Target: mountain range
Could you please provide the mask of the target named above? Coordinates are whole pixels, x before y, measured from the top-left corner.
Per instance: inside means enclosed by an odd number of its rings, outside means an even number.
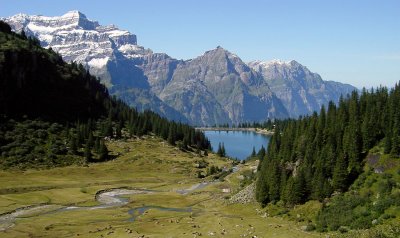
[[[337,102],[340,96],[357,89],[353,86],[330,81],[323,81],[320,75],[312,72],[306,67],[295,61],[285,62],[277,60],[268,62],[255,61],[248,63],[243,62],[238,56],[219,46],[194,59],[186,60],[175,59],[164,53],[156,53],[137,44],[137,36],[113,25],[103,26],[96,21],[89,20],[86,16],[78,11],[72,11],[58,17],[34,16],[22,14],[0,19],[11,25],[13,30],[19,32],[23,30],[26,35],[36,37],[44,47],[51,48],[60,54],[64,60],[79,63],[100,79],[109,89],[110,93],[120,98],[130,105],[140,110],[149,109],[170,119],[189,123],[193,125],[208,125],[260,121],[270,118],[279,118],[296,117],[318,111],[321,106],[331,101]]]

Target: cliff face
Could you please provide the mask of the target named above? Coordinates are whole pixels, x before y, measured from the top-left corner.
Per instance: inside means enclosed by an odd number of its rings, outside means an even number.
[[[351,85],[323,81],[319,75],[311,72],[305,67],[294,61],[286,63],[280,62],[253,62],[246,64],[239,57],[220,47],[209,51],[194,59],[185,61],[175,59],[164,53],[154,53],[150,50],[138,45],[136,35],[112,25],[104,26],[95,21],[90,20],[83,14],[77,11],[72,11],[58,17],[32,16],[21,14],[2,19],[11,25],[14,31],[25,31],[27,35],[34,36],[40,40],[42,46],[52,49],[60,54],[64,60],[80,63],[96,76],[109,88],[110,92],[140,110],[150,109],[170,119],[188,122],[194,125],[212,125],[216,124],[261,121],[271,118],[295,117],[313,112],[331,100],[337,101],[341,93],[345,94],[354,89]]]
[[[208,51],[203,55],[194,59],[179,64],[174,73],[170,82],[164,89],[160,95],[160,98],[169,104],[173,105],[178,110],[189,116],[191,120],[195,119],[199,114],[202,119],[202,124],[206,124],[211,125],[215,123],[227,122],[238,123],[244,121],[261,121],[267,118],[280,118],[288,116],[286,110],[280,102],[271,91],[266,83],[261,76],[248,67],[239,57],[218,46],[216,49]],[[200,108],[196,107],[192,107],[189,105],[201,105]],[[176,100],[181,98],[186,100]]]
[[[345,96],[353,91],[358,89],[350,85],[329,81],[323,81],[320,75],[312,72],[306,67],[293,60],[289,62],[277,61],[264,62],[258,61],[250,62],[248,65],[258,72],[261,73],[271,89],[282,102],[288,111],[290,117],[297,117],[301,115],[306,115],[316,111],[318,112],[322,105],[327,105],[331,101],[338,102],[341,95]]]

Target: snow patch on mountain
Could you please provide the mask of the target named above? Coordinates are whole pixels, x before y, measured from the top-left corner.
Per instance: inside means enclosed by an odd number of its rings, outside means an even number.
[[[32,15],[20,14],[10,17],[1,19],[10,24],[14,30],[18,32],[24,30],[27,35],[31,35],[39,39],[44,47],[51,48],[62,55],[63,59],[67,61],[73,61],[95,67],[104,66],[107,61],[119,53],[126,54],[129,58],[141,56],[149,52],[142,47],[137,45],[136,35],[132,34],[128,31],[119,29],[114,25],[100,26],[98,22],[87,19],[85,15],[78,11],[71,11],[61,16],[50,17],[38,15]],[[118,49],[123,49],[120,53]]]
[[[89,67],[101,68],[105,66],[106,66],[107,63],[109,59],[109,57],[104,57],[106,58],[97,58],[91,59],[88,63]]]

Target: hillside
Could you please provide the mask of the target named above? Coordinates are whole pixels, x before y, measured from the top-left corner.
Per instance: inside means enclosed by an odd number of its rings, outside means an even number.
[[[327,110],[323,107],[318,116],[317,114],[297,120],[277,122],[274,135],[268,147],[267,155],[260,164],[257,183],[257,200],[265,205],[279,202],[289,207],[315,200],[322,202],[322,207],[314,221],[319,231],[334,231],[340,229],[364,229],[388,222],[399,221],[399,181],[400,133],[399,129],[400,115],[400,85],[395,85],[394,89],[378,88],[370,91],[364,90],[360,95],[355,91],[347,99],[341,99],[337,107],[331,102]]]
[[[112,138],[128,138],[134,136],[140,136],[151,133],[161,137],[174,145],[179,141],[184,149],[195,148],[199,150],[208,149],[209,143],[203,134],[184,124],[171,122],[152,112],[147,111],[140,113],[129,107],[125,103],[110,96],[106,87],[102,84],[81,65],[74,63],[69,64],[64,62],[60,56],[52,50],[42,48],[36,38],[26,37],[25,33],[17,34],[12,32],[10,26],[0,21],[0,105],[1,125],[0,129],[1,167],[6,168],[17,166],[21,168],[38,167],[46,167],[102,161],[112,159],[108,155],[104,140]]]

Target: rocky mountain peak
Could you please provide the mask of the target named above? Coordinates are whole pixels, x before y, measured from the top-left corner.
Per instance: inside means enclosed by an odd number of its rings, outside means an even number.
[[[10,24],[14,32],[24,30],[28,36],[34,36],[40,40],[42,46],[51,48],[62,56],[64,60],[83,64],[109,88],[110,92],[138,109],[150,109],[172,119],[185,118],[193,124],[200,125],[262,121],[268,118],[282,118],[306,114],[319,109],[321,105],[337,98],[341,94],[353,88],[336,84],[324,83],[318,74],[313,73],[296,61],[256,61],[246,64],[235,54],[220,46],[206,52],[202,55],[191,60],[177,60],[163,53],[154,53],[150,50],[138,45],[135,35],[114,25],[101,25],[96,21],[90,20],[80,11],[70,11],[61,16],[51,17],[20,14],[10,17],[0,19]]]
[[[77,10],[73,10],[69,11],[60,17],[63,18],[83,18],[87,19],[86,15]]]
[[[87,18],[86,15],[76,10],[72,10],[74,11],[70,11],[60,17],[59,16],[59,20],[64,20],[73,24],[82,29],[87,30],[93,30],[100,25],[99,24],[97,21],[92,21]]]
[[[261,61],[254,61],[247,64],[256,71],[262,74],[264,79],[276,95],[283,103],[288,110],[291,117],[295,117],[312,113],[314,111],[318,111],[322,105],[327,105],[329,101],[337,102],[341,95],[345,95],[357,89],[351,86],[339,83],[333,84],[328,81],[323,81],[320,75],[312,72],[305,66],[294,60],[286,62],[277,60],[263,62]]]

